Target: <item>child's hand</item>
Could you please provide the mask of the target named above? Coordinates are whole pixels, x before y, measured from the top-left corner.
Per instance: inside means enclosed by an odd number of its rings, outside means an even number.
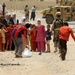
[[[29,49],[29,46],[27,44],[26,47],[27,48]]]
[[[49,37],[49,35],[46,35],[46,37]]]

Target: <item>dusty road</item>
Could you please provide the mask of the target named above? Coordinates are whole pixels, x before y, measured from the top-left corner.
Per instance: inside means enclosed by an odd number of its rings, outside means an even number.
[[[71,37],[70,40],[68,43],[68,50],[67,54],[66,59],[65,61],[61,61],[60,56],[59,58],[59,53],[53,53],[54,49],[52,40],[51,42],[51,53],[44,53],[40,56],[39,57],[38,52],[33,52],[33,54],[31,58],[15,58],[14,53],[13,51],[0,52],[0,75],[75,75],[75,43],[72,39]]]

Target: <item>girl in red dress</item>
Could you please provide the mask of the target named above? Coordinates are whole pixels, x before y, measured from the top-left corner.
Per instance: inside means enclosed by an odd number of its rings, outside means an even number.
[[[8,46],[9,46],[9,50],[11,50],[12,44],[12,34],[11,36],[13,29],[13,24],[11,23],[9,23],[9,27],[6,28],[7,32],[8,31],[6,35],[6,39],[7,41],[6,46],[6,50],[8,50]]]
[[[37,26],[33,25],[33,28],[30,33],[31,39],[30,37],[31,45],[31,49],[32,51],[36,51],[36,27]]]

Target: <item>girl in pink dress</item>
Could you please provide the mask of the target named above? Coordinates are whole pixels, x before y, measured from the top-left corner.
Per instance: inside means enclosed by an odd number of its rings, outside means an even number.
[[[38,51],[40,51],[39,55],[43,54],[41,53],[45,51],[45,35],[46,37],[45,29],[44,25],[41,25],[41,20],[39,18],[37,21],[38,26],[36,27],[37,33],[36,39]]]

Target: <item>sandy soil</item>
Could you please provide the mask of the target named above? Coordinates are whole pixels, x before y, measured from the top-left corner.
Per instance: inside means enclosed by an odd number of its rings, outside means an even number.
[[[9,51],[4,52],[0,52],[0,75],[11,75],[9,74],[14,75],[75,75],[75,49],[74,51],[75,47],[74,49],[75,45],[75,41],[74,43],[71,37],[70,40],[68,43],[68,50],[67,54],[66,59],[65,61],[61,61],[60,56],[59,58],[59,53],[53,53],[54,49],[52,40],[51,42],[51,53],[44,53],[40,56],[39,57],[38,52],[33,52],[33,54],[31,58],[15,58],[14,53],[14,51],[11,51],[7,52]]]
[[[40,56],[39,57],[38,52],[33,52],[33,54],[31,58],[15,58],[14,51],[12,51],[0,52],[0,75],[75,75],[75,43],[72,39],[70,36],[70,41],[68,43],[68,50],[67,54],[66,59],[65,61],[61,61],[60,56],[59,58],[59,53],[53,53],[54,49],[52,40],[51,42],[51,53],[44,53]],[[19,14],[21,14],[17,16],[20,20],[21,18],[24,14],[17,11],[17,15],[19,13]],[[42,23],[46,25],[46,24],[42,18],[42,22]],[[38,19],[40,17],[41,18],[40,16],[37,16]],[[35,23],[36,23],[36,19],[34,22]],[[29,21],[31,22],[33,23],[33,21]],[[39,13],[36,14],[39,15]]]

